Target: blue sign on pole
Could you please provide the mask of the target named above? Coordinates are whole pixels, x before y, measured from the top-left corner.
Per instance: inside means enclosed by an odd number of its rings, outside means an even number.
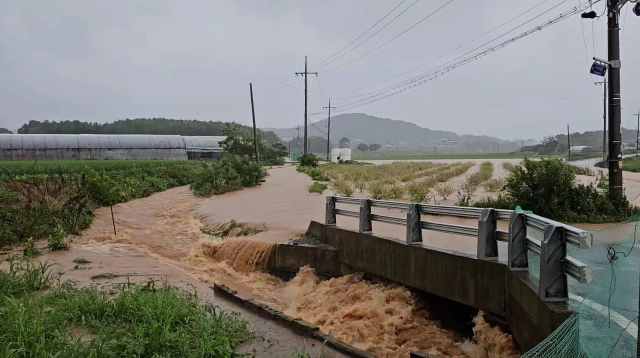
[[[640,16],[640,3],[639,3],[634,6],[633,11],[637,16]]]
[[[604,77],[606,73],[607,70],[607,66],[604,64],[596,62],[595,61],[591,67],[590,73],[593,74]]]

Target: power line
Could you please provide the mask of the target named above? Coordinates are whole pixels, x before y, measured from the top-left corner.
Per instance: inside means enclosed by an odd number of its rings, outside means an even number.
[[[339,92],[335,92],[335,94],[348,93],[375,86],[379,84],[384,83],[409,73],[436,61],[466,46],[472,43],[496,30],[503,27],[508,24],[532,11],[546,3],[551,0],[545,0],[540,3],[502,24],[494,28],[456,48],[442,55],[435,59],[422,64],[409,70],[397,75],[379,82],[374,83],[366,86],[346,91]],[[331,98],[342,99],[353,98],[363,96],[358,94],[358,96],[344,97],[333,97]]]
[[[278,90],[282,89],[295,85],[295,83],[292,83],[284,86],[273,88],[263,91],[256,93],[256,95],[258,94],[262,94]]]
[[[370,7],[367,11],[348,27],[342,34],[338,36],[338,38],[342,38],[345,35],[357,24],[374,8],[383,0],[378,0],[374,5]]]
[[[563,0],[562,2],[556,5],[531,19],[494,38],[475,48],[441,65],[421,74],[393,85],[354,97],[360,97],[372,94],[370,97],[356,101],[354,104],[368,99],[397,89],[420,80],[433,74],[436,73],[447,65],[454,63],[458,60],[491,43],[509,33],[529,23],[556,8],[568,0]],[[505,46],[514,39],[513,38],[493,47]],[[540,29],[538,25],[537,27],[526,32],[527,35]],[[482,51],[479,56],[483,55]],[[429,62],[436,61],[434,60]],[[454,64],[453,68],[455,68]]]
[[[393,41],[407,32],[411,30],[429,18],[437,13],[455,0],[450,0],[439,8],[407,29],[391,39],[381,45],[350,61],[338,66],[332,68],[327,70],[322,71],[322,73],[328,72],[342,67],[352,63],[368,55],[384,46]]]
[[[316,70],[317,70],[343,57],[363,44],[381,31],[389,25],[421,0],[415,0],[415,1],[392,19],[382,27],[358,44],[334,59],[314,68]]]
[[[315,68],[319,66],[328,60],[332,58],[347,48],[367,33],[386,18],[388,16],[406,1],[407,0],[402,0],[401,2],[392,9],[385,15],[373,25],[370,27],[363,33],[344,47],[329,57],[319,62],[318,64],[311,66],[311,69]]]
[[[491,53],[503,48],[516,41],[561,21],[571,16],[579,13],[587,9],[589,4],[585,3],[574,7],[566,11],[546,22],[508,40],[460,60],[446,67],[441,66],[406,81],[399,85],[391,86],[387,89],[369,97],[365,98],[340,106],[338,111],[344,111],[372,103],[394,96],[407,90],[418,86],[441,76],[459,67],[463,66]],[[601,0],[596,0],[595,3]]]
[[[320,77],[316,76],[317,81],[319,89],[320,89],[320,93],[321,93],[323,98],[326,99],[326,96],[325,96],[320,83],[319,78]]]

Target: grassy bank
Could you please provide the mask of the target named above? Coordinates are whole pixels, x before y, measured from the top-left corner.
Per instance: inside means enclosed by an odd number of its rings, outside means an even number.
[[[196,293],[187,291],[156,282],[150,282],[144,285],[128,284],[108,293],[89,289],[78,289],[70,284],[59,284],[49,264],[18,260],[12,262],[8,271],[0,271],[0,357],[94,357],[99,358],[132,356],[143,357],[229,357],[240,356],[234,352],[235,347],[250,338],[246,322],[239,319],[237,315],[225,312],[210,304],[200,305]]]
[[[23,242],[31,238],[36,240],[50,236],[54,230],[68,234],[78,234],[92,222],[94,208],[125,202],[175,187],[191,184],[196,195],[207,196],[240,189],[244,187],[258,185],[266,175],[263,169],[248,158],[229,156],[216,163],[203,163],[187,161],[77,161],[55,162],[0,162],[0,247]]]

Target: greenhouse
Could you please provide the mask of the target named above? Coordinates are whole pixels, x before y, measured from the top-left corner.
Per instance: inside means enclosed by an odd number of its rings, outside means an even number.
[[[0,161],[39,160],[118,160],[135,159],[140,160],[151,159],[174,160],[201,159],[215,160],[220,157],[222,150],[219,143],[226,137],[185,137],[174,135],[114,135],[64,134],[0,134]]]

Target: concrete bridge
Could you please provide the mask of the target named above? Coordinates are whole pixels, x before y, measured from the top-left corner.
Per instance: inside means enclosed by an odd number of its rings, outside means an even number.
[[[568,277],[587,284],[590,280],[590,268],[567,255],[567,244],[584,249],[592,246],[592,236],[585,231],[532,214],[506,210],[454,207],[338,197],[327,197],[325,223],[311,222],[307,234],[318,239],[323,245],[306,245],[280,244],[268,261],[267,270],[280,275],[294,275],[303,265],[311,265],[321,276],[332,277],[358,272],[396,282],[431,295],[443,305],[453,305],[455,312],[468,312],[470,316],[482,309],[491,323],[502,325],[510,331],[525,352],[537,345],[573,314],[569,306]],[[454,234],[451,238],[470,236],[478,238],[476,255],[422,245],[423,235],[430,235],[435,232]],[[375,234],[375,222],[390,225],[399,225],[406,227],[406,241]],[[358,219],[358,231],[341,228],[338,220],[340,216]],[[540,263],[537,277],[529,273],[529,254],[540,255]],[[439,222],[430,218],[453,217],[476,225],[463,225]],[[541,232],[544,238],[540,241],[533,238],[533,232]],[[389,215],[372,212],[372,208],[388,211]],[[498,242],[508,252],[500,254]],[[358,210],[348,210],[356,205]]]

